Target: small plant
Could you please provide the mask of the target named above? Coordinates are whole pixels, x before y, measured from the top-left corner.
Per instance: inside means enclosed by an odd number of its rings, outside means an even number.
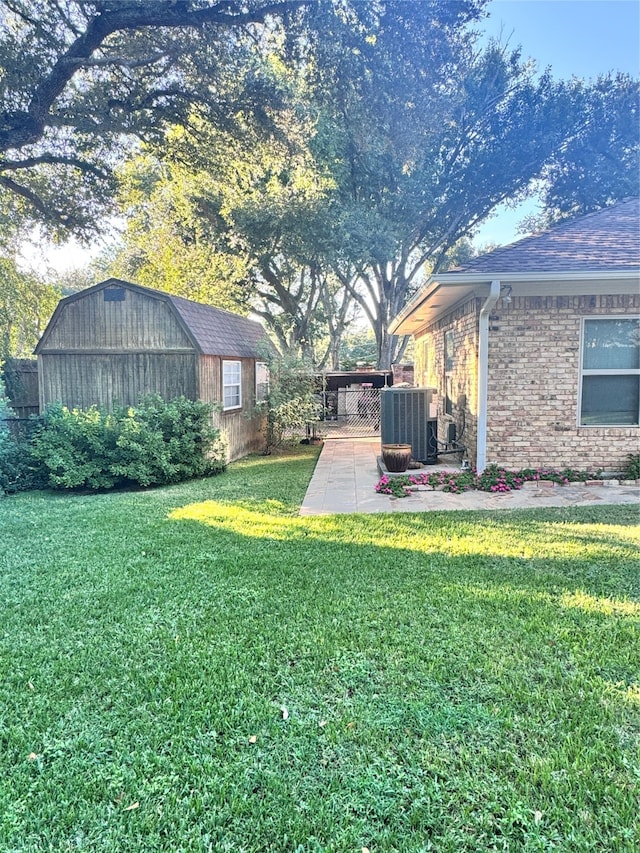
[[[624,470],[624,479],[635,480],[640,479],[640,453],[635,454],[628,454],[626,458],[626,466]]]
[[[495,464],[490,464],[479,474],[474,470],[457,472],[453,471],[445,471],[428,473],[424,472],[393,478],[383,476],[376,487],[376,492],[402,497],[407,496],[413,488],[422,485],[427,485],[434,489],[451,493],[459,493],[473,489],[493,493],[504,493],[521,489],[523,484],[528,481],[550,480],[561,485],[590,479],[593,474],[568,468],[559,471],[547,468],[529,468],[518,471],[511,471]]]
[[[394,477],[389,477],[384,474],[376,485],[375,489],[378,493],[396,497],[406,497],[411,490],[409,479],[409,475],[405,475]]]
[[[319,416],[319,403],[314,390],[314,376],[312,368],[304,362],[292,356],[276,356],[270,353],[266,357],[269,370],[269,382],[265,399],[257,405],[257,409],[265,418],[265,441],[264,454],[268,455],[276,448],[282,445],[286,437],[293,432],[303,433],[310,422],[317,421]]]
[[[421,486],[427,486],[431,488],[451,493],[458,493],[468,491],[474,488],[474,473],[469,471],[461,472],[444,471],[442,472],[425,472],[406,474],[393,477],[384,474],[375,488],[378,493],[391,495],[397,497],[405,497],[412,491]]]
[[[482,473],[475,476],[474,483],[475,488],[482,491],[497,493],[502,493],[509,492],[515,489],[520,489],[525,478],[520,472],[509,471],[495,464],[486,467]]]

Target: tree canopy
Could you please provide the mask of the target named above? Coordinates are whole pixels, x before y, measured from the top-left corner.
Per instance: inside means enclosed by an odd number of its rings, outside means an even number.
[[[41,223],[54,232],[69,228],[79,234],[90,232],[112,191],[112,167],[132,137],[149,139],[161,137],[168,123],[184,120],[196,101],[212,120],[230,120],[230,101],[239,96],[259,110],[266,94],[258,88],[240,93],[218,86],[223,75],[230,79],[251,33],[251,27],[293,12],[300,4],[299,0],[147,0],[1,0],[0,7],[0,209],[8,223],[16,216]]]
[[[638,81],[625,74],[608,74],[597,79],[593,85],[580,88],[576,95],[581,105],[580,115],[573,132],[561,150],[557,152],[545,169],[542,197],[545,211],[543,216],[544,224],[550,224],[565,218],[592,212],[626,197],[637,196],[640,190],[640,88]]]
[[[126,246],[112,271],[185,296],[258,313],[270,327],[281,349],[335,362],[355,302],[375,333],[378,367],[388,367],[402,351],[403,342],[387,335],[388,326],[430,271],[441,269],[480,223],[502,202],[526,196],[535,181],[544,187],[546,209],[556,218],[596,208],[638,189],[638,82],[616,74],[592,84],[554,80],[496,42],[480,48],[473,26],[482,18],[487,0],[307,0],[0,0],[0,200],[0,224],[39,221],[55,234],[66,228],[84,236],[97,226],[115,191],[114,171],[121,175],[120,201],[128,219]]]
[[[60,295],[56,289],[33,274],[21,272],[12,259],[0,258],[0,365],[8,357],[31,357],[35,346],[59,299]]]
[[[336,281],[340,291],[358,303],[375,331],[379,367],[389,367],[403,344],[387,335],[387,326],[418,286],[425,270],[440,268],[453,248],[501,202],[525,192],[569,137],[576,118],[573,86],[555,82],[547,75],[538,78],[518,54],[492,44],[480,51],[468,26],[480,14],[481,4],[390,0],[374,4],[317,4],[301,25],[308,27],[308,37],[295,40],[296,51],[285,41],[271,40],[263,56],[262,78],[275,77],[283,108],[273,117],[270,136],[255,135],[247,115],[244,134],[203,123],[194,134],[193,124],[186,128],[178,146],[171,138],[155,149],[166,161],[199,175],[200,194],[196,205],[213,241],[223,235],[230,249],[243,252],[252,270],[255,294],[267,302],[266,320],[274,316],[295,330],[298,343],[310,338],[309,320],[326,322],[329,315],[320,299],[322,281]]]

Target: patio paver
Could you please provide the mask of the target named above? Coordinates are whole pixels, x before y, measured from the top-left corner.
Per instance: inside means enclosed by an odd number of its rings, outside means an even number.
[[[469,509],[486,509],[491,510],[542,507],[606,504],[634,504],[638,507],[640,521],[640,486],[626,486],[570,484],[566,486],[529,486],[518,491],[496,494],[474,491],[452,494],[429,490],[414,492],[407,498],[396,499],[375,493],[375,486],[379,479],[377,459],[380,453],[380,439],[338,439],[325,441],[300,511],[301,516],[324,514],[445,511]],[[430,466],[430,470],[457,470],[457,465],[452,463],[447,465]]]

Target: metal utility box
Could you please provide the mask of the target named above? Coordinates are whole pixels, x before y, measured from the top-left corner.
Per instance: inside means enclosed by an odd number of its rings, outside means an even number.
[[[391,388],[381,390],[381,440],[383,444],[411,444],[413,460],[434,465],[437,461],[437,419],[435,409],[436,389],[426,388]]]

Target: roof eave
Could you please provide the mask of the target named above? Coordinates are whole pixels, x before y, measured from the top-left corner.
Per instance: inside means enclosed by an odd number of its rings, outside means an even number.
[[[618,270],[582,271],[578,270],[549,272],[472,272],[451,272],[430,276],[424,286],[392,321],[389,326],[389,333],[394,334],[411,334],[413,331],[402,331],[402,327],[413,314],[432,300],[435,294],[443,288],[467,289],[467,297],[474,292],[481,296],[493,281],[499,281],[504,285],[557,283],[600,282],[604,279],[615,282],[637,282],[640,277],[640,267]]]

